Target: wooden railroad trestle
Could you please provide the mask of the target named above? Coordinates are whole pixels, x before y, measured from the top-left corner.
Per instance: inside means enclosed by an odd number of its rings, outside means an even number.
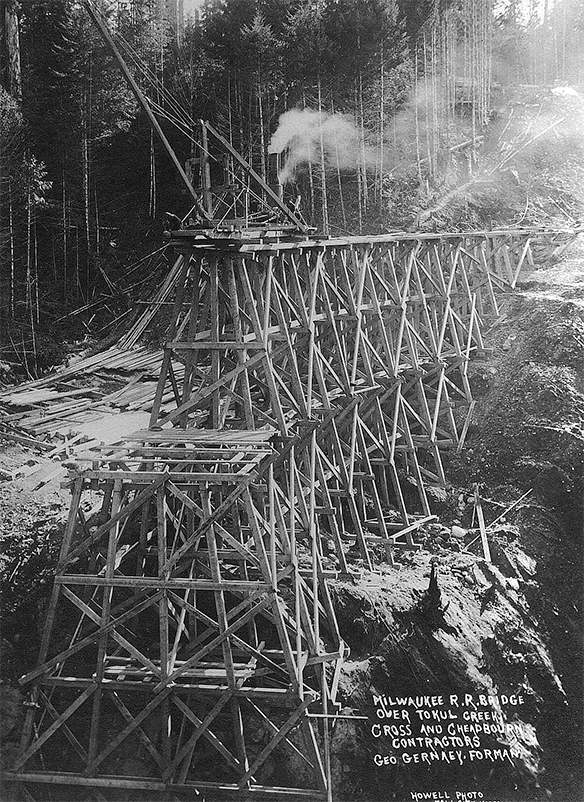
[[[337,687],[346,649],[338,630],[327,581],[392,558],[394,548],[416,548],[412,534],[431,514],[424,484],[445,482],[442,450],[458,446],[467,428],[473,402],[467,374],[469,360],[485,353],[481,330],[484,319],[498,313],[498,291],[514,286],[524,264],[533,264],[530,233],[396,236],[258,244],[210,243],[176,232],[177,261],[163,293],[172,310],[154,300],[141,322],[166,328],[163,365],[149,428],[92,455],[84,468],[70,472],[72,500],[37,666],[21,682],[31,689],[20,754],[13,775],[24,799],[61,799],[64,785],[88,799],[183,799],[197,789],[204,796],[331,799],[329,724],[338,710]]]

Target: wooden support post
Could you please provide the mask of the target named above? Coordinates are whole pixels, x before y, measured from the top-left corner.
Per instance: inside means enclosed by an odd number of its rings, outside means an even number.
[[[475,484],[475,489],[474,493],[475,501],[475,509],[479,526],[480,534],[484,557],[487,562],[491,562],[491,556],[490,551],[484,518],[478,484]]]

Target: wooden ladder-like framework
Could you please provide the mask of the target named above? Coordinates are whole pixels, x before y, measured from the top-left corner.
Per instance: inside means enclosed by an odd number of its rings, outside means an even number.
[[[324,799],[327,785],[314,723],[305,713],[320,698],[319,710],[331,711],[343,653],[318,549],[312,552],[313,563],[300,564],[298,541],[309,536],[300,517],[274,482],[274,471],[297,484],[292,448],[280,454],[270,445],[271,431],[172,429],[138,432],[114,452],[105,454],[74,479],[73,496],[38,667],[24,679],[37,681],[31,703],[42,711],[40,718],[29,715],[23,737],[24,749],[16,768],[25,767],[24,776],[56,783],[87,787],[88,798],[102,798],[109,789],[141,791],[147,800],[160,793],[191,789],[263,794],[267,768],[277,759],[282,773],[302,777],[298,795]],[[104,496],[89,519],[79,502],[96,486]],[[66,622],[67,639],[57,636]],[[147,762],[153,769],[137,776]]]
[[[328,721],[338,712],[337,687],[346,649],[338,630],[327,581],[392,558],[394,548],[416,548],[412,534],[431,517],[425,483],[445,483],[442,450],[461,443],[473,404],[467,373],[469,359],[484,353],[481,326],[484,317],[497,313],[497,290],[514,285],[524,262],[531,262],[530,237],[505,235],[395,236],[255,244],[205,242],[187,232],[176,232],[177,261],[164,291],[173,311],[159,303],[159,325],[166,329],[163,365],[149,428],[89,456],[85,467],[71,472],[72,501],[37,667],[21,680],[32,687],[20,754],[13,774],[25,799],[59,799],[63,787],[76,788],[88,799],[111,799],[124,792],[137,799],[180,799],[195,789],[207,796],[332,799]],[[155,322],[156,304],[137,325]]]

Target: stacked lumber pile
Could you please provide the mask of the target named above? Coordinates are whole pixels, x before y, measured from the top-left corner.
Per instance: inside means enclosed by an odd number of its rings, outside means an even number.
[[[116,345],[96,354],[78,359],[47,376],[0,393],[0,440],[15,442],[35,450],[40,459],[13,472],[3,471],[0,479],[9,480],[42,472],[41,486],[62,473],[61,462],[97,447],[120,440],[127,432],[147,423],[147,417],[152,407],[162,360],[162,350],[152,351],[140,346],[129,349]],[[47,459],[59,462],[54,471],[47,471]],[[180,376],[182,366],[176,365],[176,374]],[[169,391],[167,400],[174,398],[173,393]]]

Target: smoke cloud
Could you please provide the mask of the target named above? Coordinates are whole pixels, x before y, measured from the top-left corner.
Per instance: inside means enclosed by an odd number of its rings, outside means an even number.
[[[393,115],[387,122],[382,152],[379,145],[379,132],[365,131],[365,137],[349,115],[316,110],[308,108],[290,110],[280,116],[278,127],[271,139],[268,149],[269,153],[285,153],[285,161],[278,178],[283,184],[293,181],[299,169],[308,164],[320,165],[324,162],[324,170],[354,171],[358,168],[369,170],[379,169],[381,155],[383,154],[382,170],[386,172],[415,164],[416,146],[427,152],[429,143],[439,133],[432,129],[432,122],[428,117],[429,97],[424,86],[419,86],[416,95],[407,102],[402,110]]]
[[[362,141],[361,133],[349,116],[339,113],[332,113],[310,109],[293,109],[281,115],[278,127],[271,139],[268,150],[269,153],[281,153],[287,151],[284,165],[279,175],[281,183],[293,181],[298,168],[309,163],[320,163],[323,158],[325,169],[351,170],[360,165],[366,168],[375,166],[375,150]]]

